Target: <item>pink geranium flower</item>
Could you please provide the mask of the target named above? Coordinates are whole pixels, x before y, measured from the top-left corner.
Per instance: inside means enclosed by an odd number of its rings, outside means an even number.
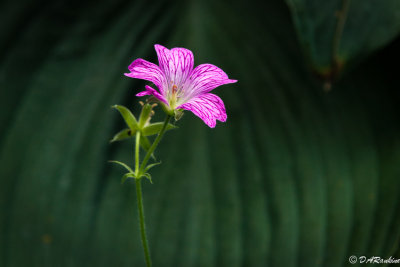
[[[137,94],[139,96],[152,95],[160,101],[171,115],[180,110],[189,110],[202,119],[209,127],[214,128],[217,120],[225,122],[227,118],[225,107],[223,102],[220,97],[209,92],[217,87],[226,84],[238,82],[235,80],[229,79],[226,73],[219,68],[211,64],[202,64],[194,68],[194,59],[193,54],[190,50],[183,48],[174,48],[170,50],[156,43],[155,48],[158,58],[159,66],[142,59],[137,59],[130,64],[128,68],[131,73],[125,73],[126,76],[145,80],[152,82],[158,89],[158,91],[150,86],[146,85],[146,90]]]

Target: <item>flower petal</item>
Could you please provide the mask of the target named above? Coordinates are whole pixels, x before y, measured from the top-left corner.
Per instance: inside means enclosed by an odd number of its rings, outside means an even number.
[[[183,84],[193,69],[194,63],[194,59],[193,54],[190,50],[183,48],[174,48],[170,50],[160,45],[156,44],[155,47],[158,57],[160,69],[163,71],[167,79],[167,84],[171,87],[176,84],[178,88]]]
[[[177,107],[179,109],[184,109],[193,112],[197,116],[203,120],[209,127],[214,128],[216,125],[216,120],[220,121],[225,122],[227,118],[225,107],[223,102],[219,96],[209,93],[207,93],[193,98],[188,102]]]
[[[168,104],[167,100],[156,90],[153,88],[147,85],[145,86],[146,90],[138,93],[136,96],[141,97],[141,96],[152,95],[158,99],[166,104]]]
[[[128,69],[132,72],[128,73],[125,73],[125,76],[146,80],[152,82],[159,88],[161,93],[163,91],[163,87],[165,80],[164,74],[163,73],[159,67],[153,63],[147,61],[142,59],[137,59],[131,63],[128,67]]]
[[[229,79],[227,74],[221,69],[214,65],[210,64],[201,64],[194,69],[190,75],[189,79],[187,81],[188,85],[188,89],[191,88],[185,94],[185,98],[188,99],[197,95],[201,95],[202,94],[207,93],[219,86],[226,84],[238,82],[235,80]]]

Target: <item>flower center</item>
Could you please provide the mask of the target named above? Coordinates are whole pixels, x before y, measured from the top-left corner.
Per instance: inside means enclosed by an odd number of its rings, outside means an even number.
[[[181,90],[178,90],[178,86],[175,84],[174,83],[170,91],[168,101],[169,102],[169,106],[173,109],[175,109],[177,105],[177,102],[180,97],[180,94]]]
[[[173,95],[177,93],[177,89],[178,89],[177,85],[174,84],[172,87],[172,93]]]

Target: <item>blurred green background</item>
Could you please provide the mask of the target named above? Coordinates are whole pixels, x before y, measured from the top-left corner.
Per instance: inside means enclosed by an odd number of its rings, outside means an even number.
[[[155,44],[185,47],[194,51],[195,64],[212,63],[222,68],[239,83],[218,88],[215,92],[224,99],[229,119],[211,130],[189,111],[178,123],[179,129],[167,133],[156,154],[164,163],[152,170],[154,185],[144,181],[144,200],[148,233],[154,266],[347,266],[351,255],[399,258],[400,210],[400,97],[398,77],[400,57],[400,1],[319,0],[217,1],[208,0],[174,1],[92,1],[6,0],[0,6],[0,266],[145,266],[139,235],[134,184],[119,184],[123,170],[106,162],[111,159],[129,162],[133,161],[133,141],[109,144],[111,138],[124,124],[118,113],[109,107],[114,104],[123,104],[138,112],[136,93],[144,88],[146,82],[123,77],[128,65],[138,57],[156,62]]]

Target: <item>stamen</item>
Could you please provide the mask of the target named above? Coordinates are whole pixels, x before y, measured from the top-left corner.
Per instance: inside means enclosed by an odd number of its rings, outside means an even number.
[[[178,87],[177,89],[177,85],[174,84],[172,87],[172,93],[175,94],[176,94]]]
[[[174,83],[172,83],[172,86],[168,94],[168,100],[170,107],[175,108],[177,103],[177,101],[180,97],[180,93],[181,89]]]

